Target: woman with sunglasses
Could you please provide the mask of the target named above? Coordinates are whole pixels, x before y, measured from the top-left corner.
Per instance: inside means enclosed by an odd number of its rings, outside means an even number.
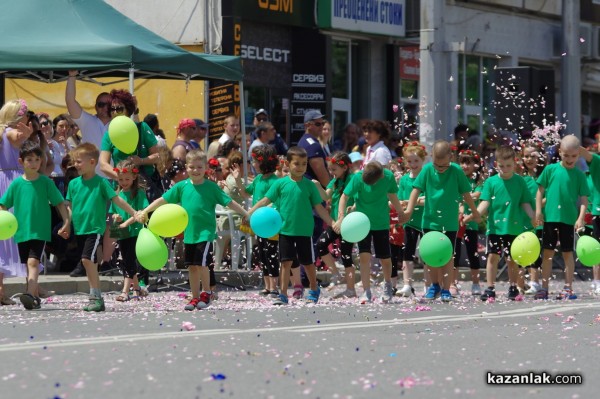
[[[38,128],[35,131],[37,138],[33,137],[39,143],[40,147],[44,153],[44,156],[42,160],[42,164],[39,171],[46,176],[51,176],[55,168],[54,154],[50,145],[50,141],[54,133],[52,122],[49,115],[46,113],[39,113],[36,115],[39,122]]]

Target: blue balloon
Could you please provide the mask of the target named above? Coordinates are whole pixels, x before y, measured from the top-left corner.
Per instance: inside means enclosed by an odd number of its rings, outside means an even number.
[[[282,225],[282,219],[279,213],[271,207],[262,207],[257,210],[251,215],[250,222],[250,226],[256,235],[263,238],[270,238],[279,233]]]

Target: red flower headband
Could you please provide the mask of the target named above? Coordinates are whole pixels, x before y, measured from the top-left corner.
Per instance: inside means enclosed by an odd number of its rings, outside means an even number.
[[[120,169],[116,167],[112,169],[114,170],[113,171],[117,173],[126,173],[131,172],[136,174],[139,173],[139,170],[136,168],[135,167],[130,170],[126,168],[124,168]]]
[[[423,150],[425,150],[425,146],[420,143],[421,142],[415,141],[411,141],[413,142],[408,142],[404,144],[404,147],[418,147],[422,149]]]
[[[210,158],[208,162],[209,166],[216,167],[220,166],[220,162],[215,158]]]
[[[260,162],[261,162],[265,159],[263,157],[256,154],[257,153],[252,153],[251,156]],[[276,160],[276,157],[272,156],[270,156],[267,160],[271,161]]]
[[[346,164],[342,159],[338,160],[334,158],[328,158],[330,157],[326,158],[327,162],[332,162],[330,163],[336,164],[341,166],[345,166]]]
[[[459,152],[459,156],[462,155],[472,156],[477,160],[481,159],[480,158],[480,156],[475,152],[471,150],[462,150]]]

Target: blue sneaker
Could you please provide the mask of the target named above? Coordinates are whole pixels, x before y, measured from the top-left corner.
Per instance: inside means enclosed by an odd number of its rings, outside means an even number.
[[[279,294],[278,298],[273,302],[273,305],[280,306],[284,305],[288,305],[288,297],[282,294]]]
[[[320,294],[320,290],[318,287],[317,290],[308,290],[308,293],[305,298],[306,302],[317,303],[319,299]]]
[[[557,300],[573,300],[577,299],[577,295],[573,293],[572,289],[568,288],[569,287],[564,287],[563,289],[556,297]]]
[[[449,290],[441,290],[441,300],[444,302],[449,302],[453,300],[453,298]]]
[[[432,285],[428,287],[427,291],[424,297],[424,299],[430,300],[434,300],[435,299],[440,295],[441,291],[441,287],[437,284],[432,284]]]

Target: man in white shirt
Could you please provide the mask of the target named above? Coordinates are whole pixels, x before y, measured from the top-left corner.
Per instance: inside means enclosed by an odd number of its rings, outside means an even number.
[[[236,136],[240,130],[240,122],[238,117],[234,115],[229,115],[224,122],[224,132],[222,136],[216,141],[211,142],[208,148],[207,155],[208,159],[216,157],[220,149],[227,141],[234,140]]]
[[[76,78],[78,71],[70,70],[67,81],[65,99],[68,112],[81,131],[82,137],[82,142],[88,142],[94,144],[100,150],[103,135],[108,129],[111,118],[110,114],[111,98],[110,94],[106,92],[102,92],[97,96],[95,104],[96,115],[92,115],[84,110],[76,99]],[[97,166],[96,172],[102,176],[106,177]]]

